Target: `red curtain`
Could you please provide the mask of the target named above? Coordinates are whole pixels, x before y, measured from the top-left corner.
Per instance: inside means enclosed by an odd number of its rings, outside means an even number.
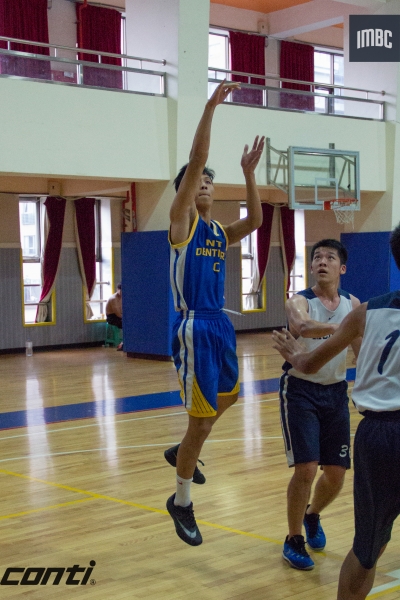
[[[259,290],[261,287],[262,281],[266,271],[269,256],[271,240],[271,233],[274,210],[274,206],[262,202],[263,221],[262,225],[257,231],[257,251],[259,275]]]
[[[259,75],[265,75],[265,37],[239,32],[229,31],[231,58],[231,70]],[[257,105],[262,105],[262,90],[248,89],[242,89],[233,91],[232,98],[233,102]],[[261,85],[265,85],[265,79],[251,78],[249,83]],[[232,76],[233,81],[248,82],[248,77]]]
[[[283,41],[281,42],[280,63],[280,77],[290,79],[314,82],[314,48],[310,45]],[[301,110],[314,111],[314,97],[309,97],[298,94],[293,94],[280,92],[280,107],[285,108]],[[313,91],[312,86],[283,82],[282,88],[301,90],[309,92]]]
[[[280,208],[280,230],[281,244],[285,277],[285,289],[286,297],[288,297],[287,293],[290,288],[290,274],[294,264],[295,256],[295,234],[294,211],[285,206]]]
[[[61,251],[66,200],[58,197],[48,197],[45,202],[46,212],[46,217],[48,224],[46,228],[48,231],[42,264],[42,291],[36,315],[35,322],[46,322],[48,315],[48,306],[55,284]]]
[[[90,306],[89,301],[94,291],[96,283],[96,260],[95,217],[95,199],[91,198],[82,198],[74,201],[75,207],[75,227],[78,255],[82,279],[86,295],[86,316],[89,320],[93,314]]]
[[[47,0],[0,0],[0,36],[12,37],[34,42],[49,43],[47,12]],[[46,79],[51,79],[51,69],[50,62],[26,58],[1,55],[0,72],[4,74],[15,75],[33,78]],[[12,43],[10,49],[12,50],[49,56],[49,48],[16,43]],[[1,48],[7,48],[7,42],[1,42]]]
[[[272,221],[273,219],[274,207],[267,204],[262,204],[263,221],[261,226],[257,230],[257,250],[254,255],[254,268],[251,283],[250,293],[245,296],[245,305],[247,310],[252,310],[262,308],[262,303],[260,303],[260,292],[262,288],[262,281],[266,271],[270,249]]]
[[[88,5],[76,4],[78,36],[77,37],[79,47],[86,49],[121,54],[121,15],[119,11],[112,9]],[[122,89],[122,72],[98,68],[83,67],[83,83],[86,85],[102,87]],[[112,57],[103,56],[100,61],[104,64],[121,66],[121,59]],[[79,53],[79,59],[90,62],[99,62],[98,55]]]

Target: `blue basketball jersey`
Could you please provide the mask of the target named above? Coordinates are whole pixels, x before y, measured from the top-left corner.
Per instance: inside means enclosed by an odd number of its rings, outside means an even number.
[[[178,311],[217,311],[222,310],[224,303],[225,260],[228,241],[226,234],[222,226],[217,221],[211,221],[210,226],[197,214],[188,239],[180,244],[171,244],[170,265],[170,276],[175,308]]]

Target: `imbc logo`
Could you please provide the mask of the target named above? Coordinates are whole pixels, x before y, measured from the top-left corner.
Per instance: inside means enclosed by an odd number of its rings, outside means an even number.
[[[29,567],[25,568],[19,567],[10,567],[6,569],[0,582],[0,585],[29,585],[33,586],[38,585],[59,585],[65,573],[68,574],[64,581],[65,585],[87,585],[88,582],[93,585],[96,581],[93,579],[89,580],[96,562],[92,559],[88,568],[79,566],[79,564],[67,568],[55,567]]]
[[[350,53],[349,58],[350,62],[400,62],[400,15],[350,15],[350,41],[349,45],[350,49]]]
[[[375,29],[365,29],[357,32],[357,49],[372,46],[380,47],[384,46],[387,48],[392,48],[393,45],[391,41],[389,41],[393,36],[393,32],[389,30]]]

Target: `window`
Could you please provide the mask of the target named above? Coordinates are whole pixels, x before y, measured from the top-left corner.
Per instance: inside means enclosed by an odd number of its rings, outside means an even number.
[[[265,279],[260,291],[256,291],[259,285],[259,275],[257,261],[257,232],[255,231],[241,240],[241,302],[242,312],[258,310],[265,310]],[[240,219],[247,217],[247,207],[244,206],[240,208]]]
[[[111,251],[110,244],[105,243],[111,233],[110,199],[96,199],[95,204],[95,237],[96,259],[96,285],[90,303],[93,315],[89,321],[96,321],[105,319],[105,305],[112,292],[111,281],[112,266],[111,263]]]
[[[35,323],[36,312],[41,293],[41,269],[40,258],[41,254],[40,215],[40,198],[29,199],[25,198],[20,200],[19,204],[20,224],[20,235],[22,250],[23,303],[24,319],[24,324],[31,324]]]
[[[315,86],[315,92],[319,94],[323,94],[327,96],[333,95],[335,90],[332,85],[344,85],[344,58],[342,54],[325,51],[314,50],[314,80],[318,85]],[[315,97],[315,111],[331,114],[344,114],[344,101],[331,98],[326,99],[319,97]]]
[[[211,28],[209,35],[209,54],[208,65],[215,68],[229,70],[230,66],[229,55],[229,35],[227,31],[217,29],[213,30]],[[209,70],[208,78],[224,80],[224,73],[216,72]],[[210,97],[217,85],[216,83],[208,83],[208,93]]]
[[[125,13],[121,13],[121,54],[126,56],[127,52],[127,48],[126,25],[126,17]],[[123,89],[126,90],[128,89],[127,75],[128,75],[127,71],[123,71]],[[128,66],[126,58],[123,58],[121,63],[124,68]]]
[[[305,210],[295,210],[295,242],[296,252],[294,265],[290,277],[290,287],[288,293],[289,298],[294,294],[306,288],[307,287],[306,274],[305,247]]]

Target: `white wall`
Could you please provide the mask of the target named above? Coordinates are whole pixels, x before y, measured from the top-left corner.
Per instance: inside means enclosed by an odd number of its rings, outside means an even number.
[[[321,148],[328,148],[330,142],[335,143],[335,148],[360,151],[360,168],[361,189],[386,191],[386,131],[384,122],[348,119],[310,114],[297,114],[288,112],[236,106],[222,106],[217,109],[214,119],[209,165],[216,170],[216,179],[219,183],[239,185],[244,183],[240,167],[240,159],[245,143],[251,143],[256,135],[264,135],[270,137],[272,146],[280,150],[286,150],[290,146],[303,146]],[[264,158],[258,166],[256,175],[259,185],[266,185],[266,163]]]
[[[2,133],[2,149],[0,153],[0,172],[10,174],[45,174],[50,177],[63,176],[76,176],[126,179],[130,181],[144,179],[169,179],[168,119],[166,98],[146,96],[84,88],[0,78],[0,95],[2,99],[2,109],[0,113],[0,129]]]

